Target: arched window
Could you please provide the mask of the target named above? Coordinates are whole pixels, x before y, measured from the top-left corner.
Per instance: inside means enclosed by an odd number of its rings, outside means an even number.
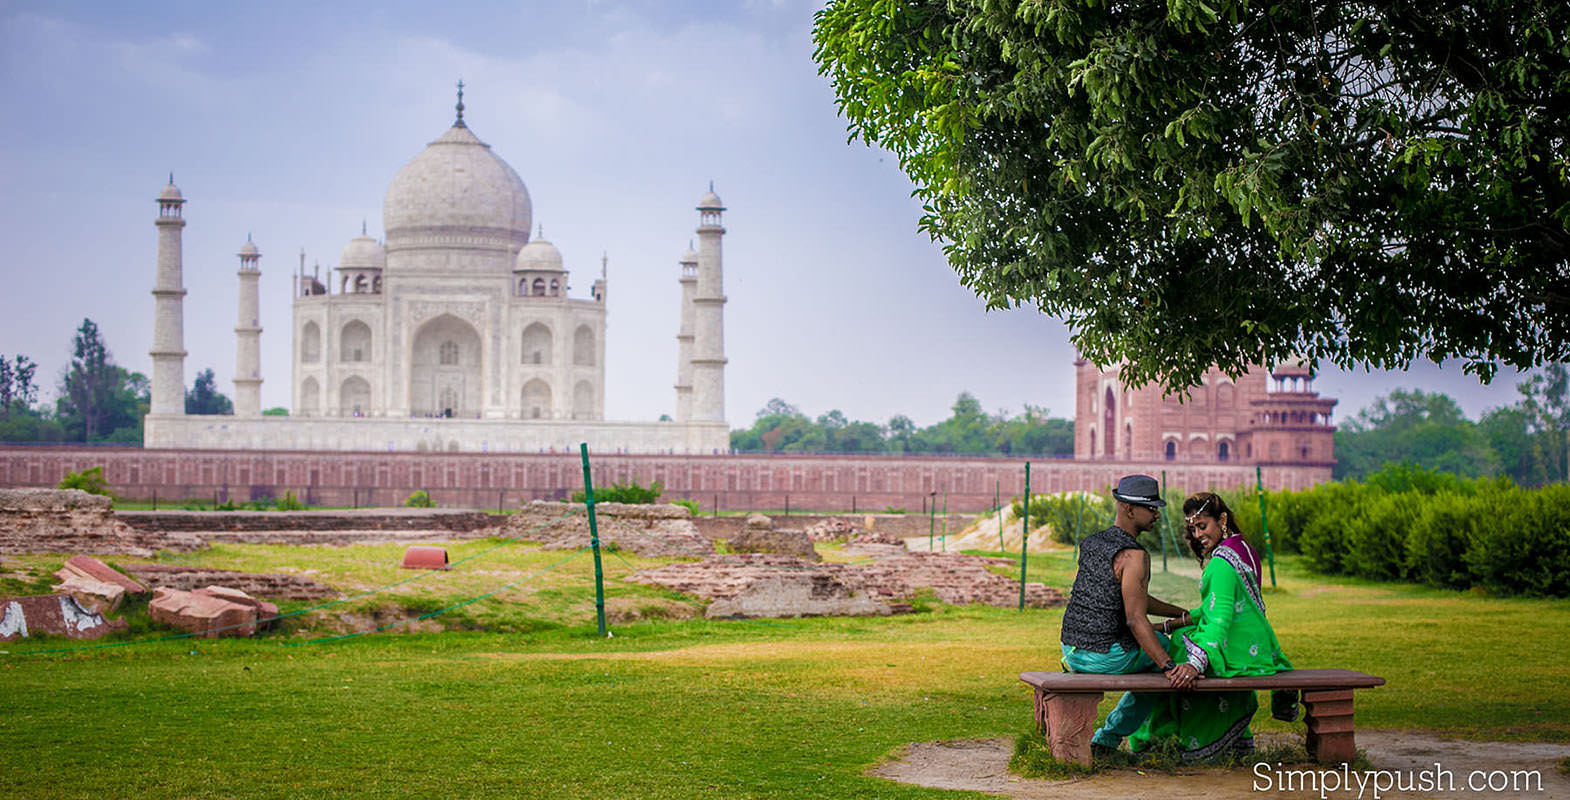
[[[321,337],[319,328],[314,321],[305,324],[301,331],[300,345],[301,361],[305,363],[315,363],[319,361],[321,356]]]
[[[542,323],[536,322],[527,326],[523,331],[522,338],[521,362],[525,364],[547,365],[552,364],[553,337],[549,328]]]
[[[545,281],[541,278],[536,278],[532,284],[532,294],[536,296],[545,296]]]
[[[573,350],[573,365],[578,366],[594,366],[596,362],[596,345],[594,331],[588,325],[581,325],[574,331]]]
[[[354,293],[366,293],[369,287],[368,281],[364,275],[356,277],[354,284]]]
[[[444,365],[455,365],[459,363],[459,348],[457,343],[449,340],[442,343],[439,348],[439,364]]]
[[[553,278],[550,282],[550,296],[554,297],[559,295],[559,281]]]
[[[372,356],[372,335],[369,326],[361,321],[355,320],[346,324],[340,334],[340,360],[344,362],[358,362],[370,360]]]
[[[1170,461],[1174,461],[1176,457],[1177,449],[1176,443],[1172,441],[1168,441],[1165,445],[1164,452],[1165,460]]]
[[[381,293],[381,278],[382,277],[378,276],[373,279],[371,289],[373,293]]]
[[[1115,457],[1115,437],[1112,433],[1116,430],[1115,423],[1115,413],[1116,397],[1112,388],[1108,387],[1105,392],[1104,403],[1104,422],[1103,427],[1107,432],[1104,443],[1104,455],[1108,458]]]
[[[1226,441],[1221,441],[1218,446],[1217,455],[1220,462],[1225,462],[1230,460],[1230,444]]]
[[[448,387],[441,390],[440,394],[439,403],[440,413],[442,417],[450,418],[454,416],[455,410],[458,406],[458,394],[456,389]]]

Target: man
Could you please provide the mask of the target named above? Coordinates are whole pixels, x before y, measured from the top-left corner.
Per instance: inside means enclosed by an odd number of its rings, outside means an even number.
[[[1166,650],[1168,638],[1154,630],[1146,614],[1172,618],[1181,625],[1190,622],[1184,609],[1149,596],[1150,556],[1137,540],[1138,533],[1152,530],[1165,504],[1155,479],[1144,474],[1122,477],[1113,493],[1117,508],[1114,525],[1081,541],[1079,568],[1062,621],[1061,636],[1063,663],[1070,672],[1109,674],[1123,674],[1160,670],[1176,689],[1190,688],[1194,679],[1191,670],[1179,670]],[[1135,731],[1149,714],[1160,695],[1128,692],[1122,698],[1092,739],[1092,752],[1101,756],[1116,750],[1124,738]]]

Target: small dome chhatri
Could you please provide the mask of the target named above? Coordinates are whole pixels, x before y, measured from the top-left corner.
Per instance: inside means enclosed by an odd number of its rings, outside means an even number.
[[[351,240],[340,253],[339,265],[340,269],[383,269],[386,264],[386,255],[385,248],[373,238],[366,234],[362,226],[362,234]]]
[[[178,187],[174,184],[172,172],[169,177],[169,183],[163,188],[157,200],[164,201],[176,201],[183,202],[183,196]]]
[[[563,259],[559,250],[550,242],[543,238],[542,226],[534,238],[520,250],[515,262],[515,269],[519,271],[541,271],[564,272]]]
[[[723,203],[714,190],[713,182],[710,181],[708,190],[701,199],[697,207],[698,210],[710,210],[723,211],[724,207]]]

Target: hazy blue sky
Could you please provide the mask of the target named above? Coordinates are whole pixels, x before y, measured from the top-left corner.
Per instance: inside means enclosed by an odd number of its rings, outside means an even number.
[[[383,193],[398,170],[452,123],[455,81],[465,80],[466,122],[524,178],[546,236],[560,248],[582,298],[608,252],[607,417],[650,420],[673,409],[679,258],[698,220],[693,207],[711,179],[729,208],[725,220],[727,414],[734,426],[746,426],[769,397],[781,396],[814,416],[838,407],[850,418],[882,422],[901,412],[926,425],[944,417],[958,392],[969,389],[989,411],[1035,405],[1072,417],[1072,349],[1063,323],[1028,310],[989,313],[956,279],[937,246],[915,229],[920,209],[892,158],[847,140],[829,89],[811,61],[810,24],[817,2],[380,3],[0,3],[0,164],[4,286],[0,354],[24,353],[36,360],[48,396],[68,359],[71,333],[84,316],[96,320],[119,364],[148,371],[156,242],[154,200],[171,171],[185,196],[186,379],[209,365],[232,395],[237,252],[249,233],[262,250],[263,405],[288,405],[290,282],[301,252],[326,272],[364,221],[379,239]],[[1459,369],[1424,364],[1404,374],[1324,372],[1317,388],[1340,399],[1341,419],[1397,385],[1449,392],[1472,414],[1516,400],[1514,372],[1483,388]]]

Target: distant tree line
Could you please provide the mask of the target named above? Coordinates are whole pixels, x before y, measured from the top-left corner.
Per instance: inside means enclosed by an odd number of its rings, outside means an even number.
[[[770,399],[750,428],[731,431],[731,449],[742,452],[835,453],[924,453],[1040,455],[1070,457],[1073,453],[1073,420],[1048,417],[1046,408],[1026,405],[1024,412],[1016,416],[1004,410],[988,415],[974,396],[962,391],[951,408],[951,417],[927,427],[918,427],[907,415],[895,415],[885,424],[848,420],[840,409],[832,410],[814,420],[780,398]]]
[[[38,403],[37,363],[26,355],[0,356],[0,442],[64,442],[141,444],[143,437],[143,420],[150,406],[150,382],[146,376],[117,365],[98,327],[91,319],[84,319],[72,338],[72,359],[59,378],[54,403]],[[232,414],[232,401],[217,390],[214,372],[210,367],[198,373],[193,387],[186,392],[185,409],[188,414]]]
[[[1468,419],[1454,400],[1445,394],[1399,389],[1381,398],[1338,427],[1335,437],[1337,463],[1333,475],[1339,479],[1363,479],[1390,464],[1406,464],[1472,478],[1503,476],[1524,487],[1565,481],[1570,463],[1570,395],[1565,364],[1550,364],[1530,374],[1517,386],[1521,398],[1514,404],[1489,410],[1476,422]]]

